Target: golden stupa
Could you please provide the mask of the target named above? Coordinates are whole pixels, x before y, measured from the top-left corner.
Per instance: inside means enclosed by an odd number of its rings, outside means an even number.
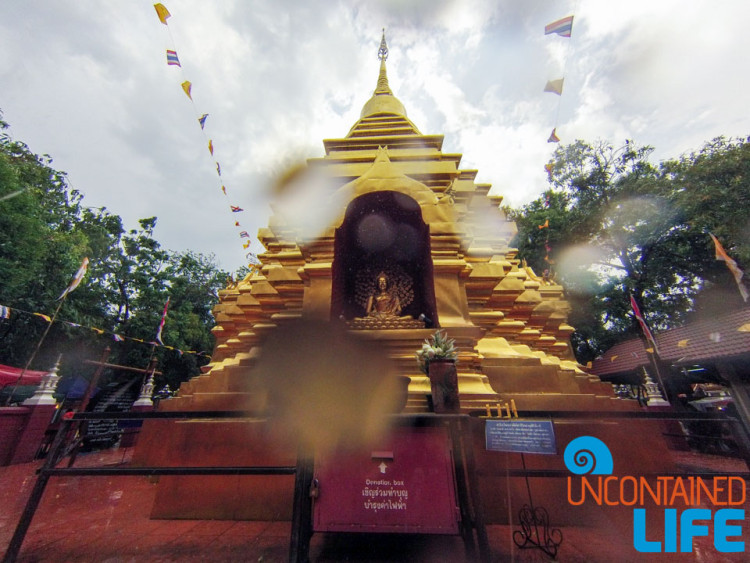
[[[178,397],[160,403],[160,410],[188,411],[243,410],[257,403],[246,376],[262,350],[263,340],[279,326],[303,318],[344,324],[358,336],[382,346],[401,374],[410,378],[406,413],[428,412],[429,379],[417,367],[414,354],[437,327],[447,332],[460,349],[457,365],[461,411],[468,412],[513,399],[519,411],[597,411],[634,408],[615,397],[611,386],[588,373],[574,360],[568,340],[574,329],[567,324],[568,306],[561,285],[537,275],[520,261],[510,243],[517,230],[500,209],[502,197],[489,195],[490,184],[475,183],[476,170],[460,169],[461,154],[442,153],[443,135],[423,135],[407,117],[406,110],[390,89],[386,72],[387,47],[382,39],[377,87],[346,137],[324,140],[325,157],[308,159],[304,170],[294,172],[302,186],[307,181],[327,187],[317,197],[320,207],[331,212],[329,223],[312,235],[280,206],[271,205],[275,213],[257,235],[265,248],[258,271],[220,292],[220,303],[214,308],[216,347],[204,374],[182,385]],[[134,460],[149,465],[251,465],[295,463],[295,449],[277,444],[262,427],[239,421],[148,421],[142,433]],[[282,519],[290,516],[293,478],[232,477],[161,477],[153,517]],[[364,293],[382,272],[406,286],[398,314],[380,322],[367,319]],[[489,521],[507,518],[503,481],[487,476],[480,482],[487,501]],[[479,451],[480,468],[487,462]]]

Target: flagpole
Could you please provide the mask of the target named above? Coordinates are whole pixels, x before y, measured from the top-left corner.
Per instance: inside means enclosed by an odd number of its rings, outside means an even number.
[[[49,319],[48,324],[34,351],[16,381],[13,388],[6,401],[6,405],[10,405],[13,396],[23,377],[40,349],[42,344],[46,337],[68,295],[79,285],[86,272],[89,261],[88,257],[84,257],[81,265],[74,276],[72,281],[58,299],[59,303],[51,319]]]
[[[38,342],[34,351],[21,372],[16,381],[13,388],[6,401],[6,406],[10,405],[11,400],[19,385],[22,378],[28,370],[28,369],[35,358],[43,343],[66,299],[68,294],[66,293],[61,300],[56,309],[46,329]]]

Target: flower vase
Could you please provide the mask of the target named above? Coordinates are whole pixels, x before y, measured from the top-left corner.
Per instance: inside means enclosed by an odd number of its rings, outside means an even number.
[[[431,386],[433,411],[436,413],[456,413],[460,412],[460,406],[457,375],[455,360],[448,360],[434,359],[429,362],[428,371]]]

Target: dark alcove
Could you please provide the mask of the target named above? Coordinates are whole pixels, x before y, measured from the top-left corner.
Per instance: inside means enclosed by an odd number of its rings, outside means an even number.
[[[331,319],[349,319],[366,316],[365,303],[368,292],[374,290],[378,273],[385,273],[391,283],[398,287],[403,308],[400,315],[416,318],[423,314],[431,321],[433,326],[438,326],[429,238],[429,228],[422,219],[421,210],[417,202],[409,196],[394,191],[383,191],[363,195],[351,202],[347,208],[343,224],[336,230],[332,271]]]

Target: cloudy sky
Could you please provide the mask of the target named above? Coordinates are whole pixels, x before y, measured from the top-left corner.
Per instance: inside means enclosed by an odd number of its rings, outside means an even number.
[[[389,47],[388,72],[391,87],[422,134],[445,134],[444,151],[463,153],[462,168],[478,168],[478,181],[487,182],[514,207],[536,198],[547,187],[544,166],[555,146],[546,142],[554,125],[562,141],[605,139],[619,144],[627,138],[656,147],[654,161],[690,152],[717,135],[750,135],[750,71],[746,37],[750,8],[748,0],[629,0],[625,3],[596,0],[164,0],[172,16],[167,27],[159,23],[151,0],[108,2],[88,0],[3,0],[0,4],[0,107],[15,139],[26,142],[36,153],[52,155],[54,167],[68,172],[72,186],[84,194],[84,204],[120,214],[131,229],[141,217],[159,216],[156,237],[168,249],[214,253],[220,266],[232,271],[246,262],[239,229],[253,234],[268,221],[269,209],[266,194],[274,178],[301,159],[323,155],[322,139],[346,136],[376,85],[381,28],[385,27]],[[543,35],[544,25],[570,14],[576,15],[571,39]],[[562,97],[542,91],[547,80],[566,76]],[[165,49],[176,47],[183,68],[166,65]],[[181,92],[181,81],[192,81],[194,104]],[[196,122],[196,114],[210,113],[204,134]],[[208,154],[205,138],[213,138],[215,159]],[[244,213],[232,215],[229,204],[242,206]],[[221,163],[222,179],[217,176],[213,160]],[[256,239],[250,250],[262,251]],[[222,180],[230,197],[221,193]]]

